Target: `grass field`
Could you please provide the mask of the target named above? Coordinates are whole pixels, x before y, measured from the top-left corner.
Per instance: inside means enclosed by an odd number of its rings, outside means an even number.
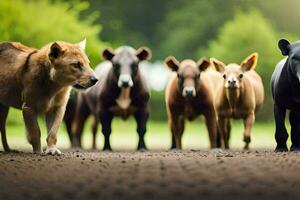
[[[128,121],[123,121],[116,118],[113,122],[112,126],[113,132],[111,136],[111,145],[114,150],[134,150],[137,145],[138,140],[138,136],[136,132],[136,125],[133,119],[129,119]],[[168,127],[167,122],[158,122],[150,121],[147,126],[148,130],[145,138],[148,148],[152,150],[167,149],[171,146],[171,135]],[[204,149],[208,148],[208,135],[202,119],[195,120],[197,121],[187,123],[183,139],[183,149]],[[20,112],[13,109],[10,113],[7,128],[8,141],[11,147],[18,149],[31,149],[31,147],[26,140],[25,131]],[[252,137],[251,148],[268,149],[272,149],[275,147],[274,132],[274,125],[271,121],[270,123],[256,123],[252,132]],[[232,135],[230,142],[232,149],[241,149],[243,146],[243,124],[241,120],[233,121]],[[69,148],[70,144],[65,128],[64,123],[59,130],[58,139],[58,146],[61,148]],[[91,135],[89,121],[86,125],[84,132],[84,148],[91,148]],[[101,133],[101,129],[99,124],[99,130],[97,138],[97,144],[98,148],[102,148],[103,144],[103,136]],[[42,144],[45,148],[46,143],[45,141],[46,135],[45,126],[42,119],[40,123],[42,131]]]

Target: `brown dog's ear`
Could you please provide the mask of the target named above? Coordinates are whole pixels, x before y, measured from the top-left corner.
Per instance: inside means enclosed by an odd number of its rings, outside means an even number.
[[[140,61],[146,60],[150,60],[152,56],[151,50],[149,48],[145,47],[143,47],[139,48],[136,52],[136,55]]]
[[[164,62],[165,62],[166,66],[172,70],[172,71],[176,72],[179,68],[179,64],[180,64],[176,59],[174,56],[170,56],[166,58]]]
[[[84,53],[86,46],[86,39],[85,37],[82,41],[76,44]]]
[[[51,45],[50,49],[50,53],[48,54],[50,61],[52,61],[56,59],[62,55],[63,55],[64,52],[61,47],[57,42],[55,42]]]
[[[240,65],[243,71],[247,71],[250,70],[255,69],[255,68],[257,64],[258,57],[258,53],[254,53],[252,54],[245,59]]]
[[[103,59],[108,60],[112,60],[112,59],[115,55],[113,49],[109,48],[105,49],[102,53],[102,55]]]
[[[197,61],[197,67],[198,67],[200,71],[204,71],[210,66],[210,62],[208,58],[207,57],[203,57]]]
[[[222,62],[214,58],[212,58],[211,57],[210,62],[215,68],[218,72],[223,73],[225,71],[225,67],[226,65]]]

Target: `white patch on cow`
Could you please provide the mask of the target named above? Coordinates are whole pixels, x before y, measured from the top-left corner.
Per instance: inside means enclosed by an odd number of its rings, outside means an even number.
[[[119,76],[118,83],[118,87],[122,87],[123,82],[128,82],[128,86],[131,87],[133,86],[133,82],[131,76],[128,74],[122,74]]]
[[[119,97],[116,100],[116,102],[120,108],[126,110],[124,109],[128,109],[131,103],[130,94],[130,89],[129,87],[127,88],[121,88],[121,92]]]

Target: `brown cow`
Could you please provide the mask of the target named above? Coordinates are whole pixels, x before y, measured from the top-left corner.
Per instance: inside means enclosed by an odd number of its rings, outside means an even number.
[[[192,60],[183,60],[182,62],[178,62],[175,57],[167,57],[164,63],[174,72],[169,81],[166,89],[165,98],[167,109],[169,125],[172,133],[172,148],[182,149],[182,137],[184,130],[184,120],[187,119],[191,121],[198,117],[200,115],[204,115],[209,135],[211,148],[216,148],[216,140],[217,124],[213,101],[214,97],[213,90],[213,84],[209,76],[205,71],[210,65],[209,59],[205,58],[200,59],[197,63]]]
[[[139,137],[138,149],[146,149],[144,141],[144,136],[146,132],[146,125],[149,115],[149,108],[148,103],[150,95],[150,91],[147,85],[146,80],[139,69],[139,64],[141,61],[150,59],[151,55],[151,51],[147,48],[140,48],[136,50],[131,47],[123,46],[114,51],[110,49],[104,50],[103,57],[107,60],[96,67],[95,71],[99,79],[103,78],[103,80],[99,81],[96,85],[88,90],[78,94],[75,122],[75,129],[73,132],[75,135],[72,146],[76,147],[77,146],[81,147],[81,139],[84,123],[89,115],[93,115],[92,133],[93,131],[93,148],[96,148],[96,136],[98,124],[100,122],[102,126],[102,132],[105,139],[104,146],[104,150],[111,150],[109,138],[111,133],[111,124],[114,116],[118,116],[125,120],[131,115],[133,115],[137,123],[137,130]]]
[[[251,129],[254,123],[255,119],[255,114],[263,104],[264,96],[264,89],[263,84],[261,78],[254,70],[257,63],[258,53],[253,53],[243,61],[240,65],[236,64],[230,64],[225,67],[225,64],[213,58],[211,59],[211,63],[215,66],[216,70],[222,73],[224,79],[223,83],[218,90],[215,101],[215,106],[218,118],[219,131],[221,133],[225,148],[229,150],[229,142],[231,127],[231,118],[242,118],[244,121],[244,140],[245,144],[244,149],[249,149],[249,144],[251,140]]]

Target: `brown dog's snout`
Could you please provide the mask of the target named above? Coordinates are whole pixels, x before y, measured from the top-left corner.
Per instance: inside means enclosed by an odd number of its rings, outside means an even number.
[[[90,79],[90,81],[93,85],[97,83],[98,79],[97,77],[93,76],[91,76]]]

